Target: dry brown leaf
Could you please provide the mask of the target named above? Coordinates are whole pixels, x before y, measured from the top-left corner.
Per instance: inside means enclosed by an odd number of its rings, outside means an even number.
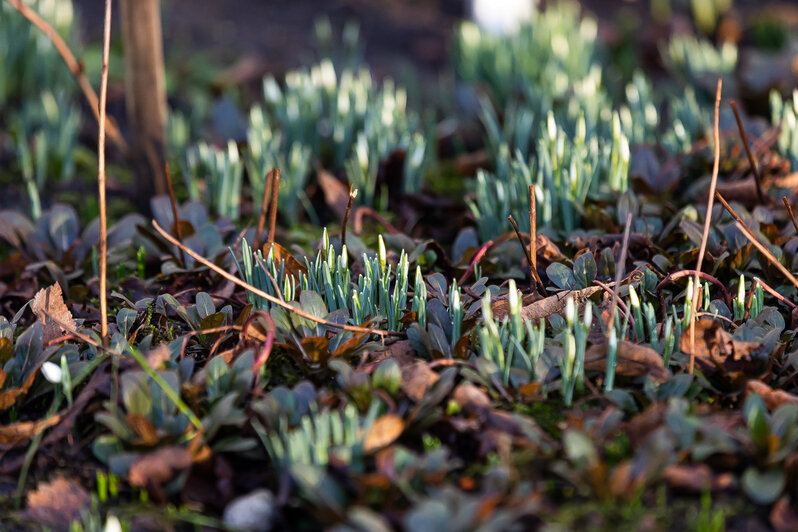
[[[376,419],[365,439],[363,446],[364,452],[372,452],[388,445],[395,441],[401,434],[404,429],[404,421],[400,416],[393,414],[386,414]]]
[[[626,377],[635,377],[646,375],[654,381],[660,383],[666,382],[670,376],[669,371],[664,368],[663,357],[652,348],[623,340],[619,342],[618,347],[616,370],[616,375]],[[586,350],[584,370],[603,372],[606,370],[607,342],[595,344]]]
[[[34,421],[24,421],[0,426],[0,446],[14,446],[29,439],[44,430],[57,424],[61,418],[61,414],[55,414],[40,420]]]
[[[34,297],[31,307],[32,311],[43,324],[43,342],[46,343],[60,336],[65,332],[73,332],[77,328],[71,313],[64,302],[61,286],[58,282],[46,288],[39,290]]]
[[[132,486],[143,488],[150,486],[159,486],[169,481],[179,472],[189,467],[192,462],[191,454],[185,447],[171,446],[162,448],[142,456],[132,464],[129,473],[129,481]]]
[[[13,388],[0,392],[0,411],[6,410],[13,405],[19,397],[27,393],[35,380],[35,379],[39,371],[32,371],[22,386]],[[5,372],[3,372],[2,380],[6,380]]]
[[[772,411],[785,404],[789,404],[798,405],[798,396],[789,393],[783,390],[775,390],[760,380],[749,380],[746,385],[748,393],[755,393],[761,396],[767,407]]]
[[[294,257],[291,252],[276,242],[271,243],[273,244],[264,243],[262,252],[265,258],[273,247],[273,259],[275,264],[280,265],[283,260],[285,261],[285,271],[284,273],[286,276],[293,275],[298,281],[300,273],[307,274],[307,268]],[[256,265],[255,267],[260,267],[260,265]],[[281,280],[277,279],[275,280],[279,282]]]
[[[159,437],[157,429],[149,419],[139,414],[128,414],[125,419],[133,432],[137,435],[139,439],[135,444],[141,444],[147,446],[152,446],[158,443]]]
[[[478,414],[490,407],[491,401],[485,392],[473,384],[466,382],[458,386],[455,390],[452,397],[462,408],[467,414]]]
[[[61,477],[59,477],[49,482],[40,483],[36,490],[29,492],[26,499],[27,507],[25,511],[26,516],[42,525],[46,525],[57,530],[68,530],[72,521],[80,518],[81,511],[90,507],[91,503],[91,496],[78,482]]]
[[[349,191],[348,187],[329,172],[321,168],[317,168],[318,183],[324,194],[325,202],[328,207],[336,214],[337,218],[342,219],[345,215],[349,199]]]
[[[402,389],[407,396],[412,400],[419,403],[424,397],[427,392],[439,379],[439,375],[429,367],[427,363],[423,361],[417,361],[411,364],[408,364],[402,367]]]
[[[761,344],[757,342],[746,342],[733,339],[730,334],[723,329],[719,321],[709,318],[704,318],[695,323],[695,350],[691,349],[690,333],[689,328],[683,332],[680,341],[680,350],[687,355],[693,354],[702,372],[706,375],[712,375],[717,372],[719,368],[726,372],[742,371],[747,372],[754,369],[760,364],[750,356]]]

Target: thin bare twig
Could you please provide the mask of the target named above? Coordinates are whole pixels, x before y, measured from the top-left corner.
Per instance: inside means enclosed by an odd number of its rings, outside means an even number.
[[[694,280],[693,291],[691,298],[691,308],[697,310],[700,281],[700,273],[707,245],[711,221],[713,205],[716,191],[719,169],[720,149],[719,116],[719,111],[722,89],[722,78],[719,76],[717,84],[714,112],[714,158],[713,169],[708,199],[701,244],[698,255]],[[695,362],[695,320],[691,318],[690,327],[690,345],[689,374],[693,374]]]
[[[626,216],[624,234],[621,252],[618,263],[616,265],[616,272],[613,294],[607,328],[608,336],[613,329],[616,310],[618,306],[620,289],[624,271],[632,222],[632,212],[628,211]]]
[[[107,304],[107,226],[106,193],[105,150],[106,124],[106,110],[111,23],[111,0],[106,0],[103,41],[102,70],[99,106],[98,156],[98,185],[100,230],[99,271],[101,327],[101,337],[104,343],[107,342],[108,327]]]
[[[493,240],[489,240],[480,247],[474,255],[467,269],[463,275],[458,282],[458,286],[463,287],[465,283],[474,270],[476,266],[479,262],[493,245],[494,244]]]
[[[743,145],[744,146],[755,181],[758,200],[761,205],[765,205],[765,198],[762,188],[761,179],[756,162],[752,154],[738,109],[735,101],[733,99],[730,103],[733,110]]]
[[[85,75],[83,66],[75,57],[63,39],[52,26],[21,0],[7,0],[10,5],[48,37],[62,58],[80,87],[98,123],[101,119],[100,107],[97,95]],[[129,149],[121,133],[112,120],[107,120],[107,132],[110,139],[125,156],[129,154]]]
[[[165,173],[174,221],[174,230],[178,240],[182,243],[182,229],[181,229],[177,206],[170,172],[168,162],[165,165]],[[185,254],[181,251],[181,259],[184,267],[188,266]]]
[[[263,232],[265,227],[265,223],[267,215],[269,203],[269,195],[271,191],[275,170],[273,169],[267,173],[265,180],[265,184],[262,197],[260,213],[259,215],[255,237],[254,249],[258,250],[261,246]]]
[[[798,287],[798,280],[787,269],[773,254],[765,245],[761,243],[755,235],[745,226],[739,222],[735,222],[736,226],[751,243],[766,257],[768,261],[776,267],[794,286]]]
[[[779,293],[773,288],[768,285],[765,281],[758,277],[754,277],[754,282],[759,282],[763,289],[773,296],[793,309],[798,307],[796,304],[789,300]]]
[[[343,220],[342,224],[341,233],[341,243],[342,249],[346,244],[346,236],[347,228],[350,216],[354,201],[358,194],[358,190],[353,188],[353,184],[350,184],[349,197],[347,206]]]
[[[517,224],[512,215],[508,215],[508,219],[513,227],[520,245],[527,259],[530,270],[530,275],[533,283],[536,283],[535,275],[533,273],[533,260],[531,254],[530,249],[524,244],[522,235]]]
[[[787,210],[797,234],[798,234],[798,222],[796,222],[796,218],[793,211],[792,207],[787,197],[783,195],[782,200]]]
[[[535,186],[530,184],[529,189],[529,212],[530,234],[530,255],[532,260],[531,265],[531,269],[537,282],[542,286],[543,284],[537,272],[536,256],[537,252],[536,245],[536,207]]]
[[[686,276],[694,276],[697,274],[700,278],[710,282],[719,287],[724,299],[724,301],[730,309],[732,306],[732,301],[730,296],[723,283],[713,276],[707,273],[696,270],[681,270],[667,275],[663,280],[658,283],[656,290],[659,294],[662,290],[663,286]]]
[[[404,336],[399,332],[336,323],[313,315],[290,305],[231,274],[179,242],[159,225],[154,219],[152,223],[155,230],[169,243],[182,249],[195,260],[229,281],[266,300],[303,318],[328,327],[354,332],[374,334],[381,336]]]
[[[740,217],[725,200],[720,193],[716,193],[716,196],[730,214],[735,220],[735,224],[751,243],[788,279],[798,288],[798,281],[781,263],[764,244],[759,241],[754,232]]]
[[[268,240],[267,242],[270,246],[275,240],[275,234],[279,191],[280,175],[280,168],[274,170],[274,175],[272,181],[272,188],[270,205],[270,216]]]

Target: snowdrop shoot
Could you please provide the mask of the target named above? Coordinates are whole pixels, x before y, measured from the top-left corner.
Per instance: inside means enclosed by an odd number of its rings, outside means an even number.
[[[522,22],[533,20],[536,13],[537,0],[471,0],[471,17],[483,31],[500,35],[514,33]]]

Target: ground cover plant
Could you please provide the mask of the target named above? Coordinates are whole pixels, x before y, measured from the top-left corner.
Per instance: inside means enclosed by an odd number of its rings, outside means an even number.
[[[7,193],[0,214],[0,524],[2,530],[696,530],[798,530],[798,279],[798,225],[792,208],[798,193],[798,91],[791,73],[779,67],[798,41],[782,11],[754,13],[744,2],[649,2],[643,13],[652,35],[624,35],[623,19],[596,18],[587,7],[570,1],[546,2],[513,31],[497,34],[466,20],[453,29],[447,75],[429,102],[402,81],[378,76],[364,62],[357,24],[316,23],[317,57],[282,76],[266,75],[253,96],[233,86],[208,113],[210,94],[173,91],[164,147],[170,195],[151,197],[148,212],[136,212],[130,199],[139,185],[122,153],[108,150],[108,202],[90,199],[106,174],[104,139],[107,77],[87,67],[101,94],[97,121],[47,34],[34,27],[17,0],[0,3],[0,117],[10,126],[0,134],[0,178]],[[71,0],[24,2],[80,54]],[[98,53],[115,61],[108,37]],[[179,82],[179,65],[166,65]]]

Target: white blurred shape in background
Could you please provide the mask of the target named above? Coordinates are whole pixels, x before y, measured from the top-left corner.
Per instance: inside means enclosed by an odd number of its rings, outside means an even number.
[[[520,23],[535,18],[537,0],[471,0],[471,17],[483,31],[495,34],[508,34],[516,31]]]

